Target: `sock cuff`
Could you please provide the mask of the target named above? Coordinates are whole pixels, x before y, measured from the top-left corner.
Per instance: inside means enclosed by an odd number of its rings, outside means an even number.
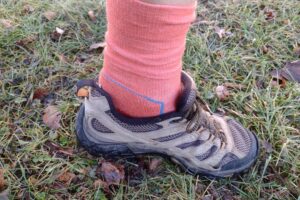
[[[107,10],[108,18],[112,17],[119,18],[120,23],[128,22],[122,25],[138,24],[139,22],[134,21],[142,21],[146,25],[151,25],[154,21],[156,25],[167,24],[171,25],[182,24],[189,24],[196,19],[196,11],[197,3],[190,5],[185,6],[167,5],[162,5],[154,4],[143,2],[139,0],[107,0],[107,8],[111,10]],[[117,24],[120,26],[123,24]]]
[[[151,13],[151,16],[153,13],[157,14],[153,17],[156,19],[160,19],[165,22],[174,23],[189,23],[194,20],[195,20],[196,16],[196,12],[195,11],[197,6],[197,2],[196,2],[191,5],[168,5],[162,4],[164,5],[158,4],[153,4],[145,2],[143,2],[140,0],[130,0],[133,2],[131,6],[136,6],[139,13],[142,13],[142,15],[147,15],[147,13]]]

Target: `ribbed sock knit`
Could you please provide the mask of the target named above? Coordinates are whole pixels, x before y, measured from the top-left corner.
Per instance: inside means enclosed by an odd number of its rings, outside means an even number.
[[[122,113],[132,117],[145,117],[156,116],[176,110],[176,103],[181,91],[181,81],[182,57],[184,53],[186,41],[186,37],[190,24],[195,18],[195,11],[196,5],[184,6],[176,6],[160,5],[145,3],[138,0],[107,0],[107,7],[108,29],[106,36],[106,41],[107,45],[104,51],[104,65],[100,75],[99,82],[105,91],[111,95],[115,107]]]

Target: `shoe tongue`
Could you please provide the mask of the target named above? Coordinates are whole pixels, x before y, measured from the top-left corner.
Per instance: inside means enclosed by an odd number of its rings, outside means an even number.
[[[183,112],[185,112],[189,110],[193,105],[196,100],[197,92],[196,86],[193,80],[187,73],[183,72],[182,71],[181,79],[183,87],[183,89],[180,97],[177,104],[177,111],[185,113]]]

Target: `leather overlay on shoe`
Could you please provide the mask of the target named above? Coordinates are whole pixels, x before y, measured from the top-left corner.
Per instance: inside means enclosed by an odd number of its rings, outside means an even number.
[[[121,156],[145,154],[150,154],[154,153],[169,157],[190,173],[216,177],[228,177],[241,172],[249,168],[255,161],[257,157],[259,149],[257,137],[232,118],[215,114],[210,111],[208,106],[203,102],[197,93],[195,85],[191,77],[182,71],[182,82],[184,89],[177,106],[177,111],[159,116],[146,118],[129,118],[117,112],[110,97],[95,80],[87,80],[79,81],[77,85],[77,94],[84,99],[77,117],[76,130],[78,140],[80,145],[86,149],[90,154],[97,156],[103,155],[108,156]],[[124,99],[124,101],[130,101],[130,99]]]

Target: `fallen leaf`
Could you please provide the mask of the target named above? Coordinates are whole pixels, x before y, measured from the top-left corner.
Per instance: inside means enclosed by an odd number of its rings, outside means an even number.
[[[300,60],[298,61],[290,62],[285,65],[285,67],[279,70],[275,70],[271,71],[272,79],[273,81],[280,82],[279,84],[283,86],[285,86],[285,82],[288,80],[289,81],[294,81],[300,83]]]
[[[5,19],[0,19],[0,23],[4,28],[9,29],[13,27],[12,22],[12,21]]]
[[[68,61],[65,55],[64,54],[60,54],[59,56],[58,54],[58,57],[61,63],[67,63]]]
[[[99,49],[102,51],[105,47],[106,46],[106,42],[98,42],[100,43],[95,43],[90,46],[89,51],[91,51]]]
[[[49,21],[51,21],[57,17],[57,13],[52,11],[47,11],[42,15]]]
[[[275,19],[276,15],[275,11],[271,9],[267,8],[265,8],[264,11],[265,19],[268,21]]]
[[[125,176],[125,174],[124,169],[119,167],[119,168],[112,164],[113,163],[107,162],[102,162],[101,165],[100,170],[101,174],[104,178],[107,184],[110,185],[119,185],[122,180],[124,180]]]
[[[5,170],[1,168],[0,171],[0,192],[6,189],[7,184],[5,180],[4,175]]]
[[[60,39],[62,35],[60,34],[56,31],[55,31],[51,33],[50,37],[53,42],[58,42]]]
[[[30,14],[31,13],[35,10],[34,9],[31,5],[27,4],[23,6],[23,9],[24,13]]]
[[[267,54],[269,52],[270,48],[268,45],[264,45],[261,49],[264,54]]]
[[[39,182],[38,181],[34,176],[30,176],[28,179],[28,181],[31,185],[35,185]]]
[[[50,141],[46,141],[44,145],[48,150],[50,155],[54,156],[55,154],[58,157],[69,157],[74,155],[74,152],[72,148],[64,148]]]
[[[275,87],[279,87],[283,88],[287,86],[286,85],[287,80],[279,73],[281,72],[273,72],[272,75],[271,86]]]
[[[94,181],[93,185],[94,189],[103,188],[108,188],[109,187],[108,184],[100,179],[98,179]]]
[[[42,88],[38,88],[34,91],[33,95],[33,99],[36,99],[43,100],[49,93],[48,89]]]
[[[285,19],[284,21],[283,19],[283,23],[286,25],[292,24],[291,23],[289,19]]]
[[[66,172],[61,173],[58,178],[58,182],[59,181],[63,183],[67,186],[69,186],[72,181],[76,176],[74,173],[69,172],[65,171]]]
[[[215,90],[215,92],[219,100],[223,101],[228,99],[230,95],[230,94],[227,87],[223,85],[219,86],[217,86]]]
[[[281,75],[287,79],[287,80],[291,81],[295,81],[299,83],[300,83],[300,60],[298,61],[296,61],[288,63],[287,64],[284,69],[283,69],[281,74],[283,74]]]
[[[88,15],[91,21],[95,22],[96,21],[96,17],[94,11],[92,11],[92,10],[88,12]]]
[[[300,56],[300,46],[296,46],[293,50],[293,52],[294,52],[296,56]]]
[[[225,29],[219,27],[215,27],[215,32],[219,37],[221,40],[226,34],[226,33]]]
[[[65,32],[63,29],[56,27],[56,31],[59,35],[63,35]]]
[[[25,46],[37,40],[37,35],[30,35],[22,39],[17,41],[16,44],[17,45],[24,47],[27,47]]]
[[[150,172],[155,172],[157,169],[162,163],[162,159],[158,158],[154,158],[154,160],[153,158],[149,164],[149,168],[148,166]]]
[[[221,39],[225,37],[232,36],[233,34],[231,32],[227,31],[223,28],[221,28],[217,26],[215,28],[215,32],[219,37]]]
[[[56,106],[49,105],[46,109],[45,109],[43,117],[43,121],[46,125],[52,129],[56,129],[60,128],[61,113]]]
[[[55,31],[52,32],[50,36],[50,38],[53,40],[51,41],[57,42],[61,39],[65,32],[66,31],[58,27],[57,28],[56,26]]]

